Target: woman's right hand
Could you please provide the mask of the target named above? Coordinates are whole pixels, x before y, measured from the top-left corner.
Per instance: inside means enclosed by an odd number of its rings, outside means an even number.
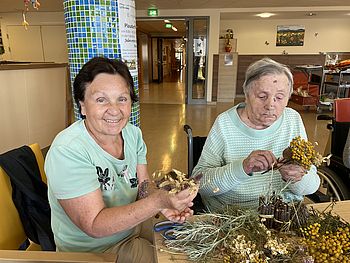
[[[165,202],[166,208],[161,210],[162,214],[168,219],[174,222],[183,223],[188,218],[193,215],[193,211],[191,208],[193,205],[193,200],[197,194],[198,192],[198,186],[194,192],[193,189],[188,188],[176,194],[169,194],[169,193],[162,190],[161,191],[165,192],[165,193],[167,197],[163,199]]]
[[[273,153],[271,151],[263,150],[255,150],[257,151],[252,151],[247,158],[243,160],[243,168],[246,174],[250,174],[254,172],[259,172],[267,170],[271,168],[273,164],[277,162],[277,160]]]
[[[196,189],[190,188],[192,189],[188,188],[179,192],[175,194],[171,194],[167,191],[161,189],[157,189],[152,195],[157,195],[157,199],[156,203],[160,205],[159,210],[166,218],[172,221],[182,223],[189,217],[193,215],[193,211],[189,208],[193,206],[193,200],[198,192],[198,187],[194,188]]]
[[[186,208],[192,206],[193,204],[192,202],[196,195],[197,195],[198,189],[197,187],[195,191],[193,191],[193,189],[188,188],[186,189],[181,191],[175,194],[170,194],[166,191],[163,190],[159,190],[161,194],[160,197],[161,199],[162,209],[175,209],[181,212],[182,211]]]

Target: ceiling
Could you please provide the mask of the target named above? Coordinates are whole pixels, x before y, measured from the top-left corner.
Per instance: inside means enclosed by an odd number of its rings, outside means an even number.
[[[159,9],[196,9],[200,8],[205,9],[216,8],[214,9],[233,8],[239,9],[246,8],[283,8],[310,7],[330,7],[325,10],[333,10],[338,8],[338,10],[346,10],[339,7],[348,7],[348,12],[350,9],[350,0],[135,0],[137,10],[146,10],[153,5]],[[56,12],[63,11],[63,0],[38,0],[41,4],[39,11],[48,12]],[[23,9],[23,0],[0,0],[0,12],[17,12]],[[34,11],[32,7],[30,11]],[[302,10],[307,10],[306,8]]]
[[[164,9],[199,9],[215,9],[220,12],[222,20],[235,19],[263,19],[255,16],[258,12],[270,12],[276,14],[268,19],[312,19],[317,18],[328,19],[345,17],[350,19],[350,0],[135,0],[137,11],[142,10],[147,10],[149,7],[154,6],[161,10]],[[166,34],[169,36],[183,36],[186,31],[186,27],[183,20],[173,20],[171,21],[178,30],[177,32],[165,28],[163,20],[149,20],[137,19],[137,26],[139,30],[146,33],[159,34],[159,35]],[[38,0],[41,4],[38,12],[63,12],[63,0]],[[0,13],[7,12],[21,12],[24,8],[23,0],[0,0]],[[310,12],[315,13],[315,16],[307,16]],[[30,6],[30,12],[35,10]]]
[[[163,19],[151,19],[153,20],[147,19],[137,19],[136,23],[137,25],[137,30],[144,33],[149,34],[153,36],[162,36],[166,35],[168,37],[181,37],[186,36],[186,24],[185,20],[170,20],[171,24],[178,29],[177,30],[177,31],[172,30],[171,28],[167,28],[165,27],[165,23]]]
[[[136,7],[138,10],[142,10],[146,9],[152,5],[156,6],[159,9],[189,9],[208,8],[241,8],[264,7],[296,7],[319,6],[349,6],[349,0],[283,0],[136,0]]]

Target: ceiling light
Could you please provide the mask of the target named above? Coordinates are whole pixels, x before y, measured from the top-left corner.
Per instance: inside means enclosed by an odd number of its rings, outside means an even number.
[[[164,20],[165,23],[170,23],[170,20],[166,20],[168,19]]]
[[[174,26],[172,26],[172,30],[174,31],[178,31],[178,29]]]
[[[316,16],[316,13],[310,12],[305,15],[307,16]]]
[[[261,14],[257,14],[254,16],[258,16],[262,18],[268,18],[275,15],[276,14],[270,13],[259,13]]]

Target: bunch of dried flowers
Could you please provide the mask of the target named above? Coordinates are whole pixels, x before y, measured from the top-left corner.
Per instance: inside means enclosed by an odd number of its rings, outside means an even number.
[[[188,176],[184,173],[175,169],[173,169],[169,172],[159,171],[154,172],[152,175],[152,180],[159,189],[163,189],[164,190],[169,191],[170,194],[175,194],[185,189],[190,188],[190,191],[196,192],[198,185],[198,183],[202,177],[202,173],[193,178],[188,178]]]
[[[331,213],[332,205],[320,213],[312,208],[308,209],[305,205],[292,203],[290,208],[294,211],[289,221],[283,222],[284,226],[277,228],[266,226],[266,218],[261,216],[259,212],[252,210],[245,210],[235,207],[228,207],[219,213],[209,213],[198,216],[193,220],[174,230],[175,239],[163,241],[170,252],[186,254],[190,260],[198,262],[213,262],[234,263],[238,262],[255,263],[299,262],[303,263],[334,262],[350,262],[350,225]]]
[[[237,262],[306,262],[307,256],[305,248],[300,245],[300,237],[290,238],[290,235],[273,230],[268,229],[263,223],[257,212],[253,210],[243,210],[236,207],[227,207],[223,212],[204,214],[198,217],[193,221],[184,223],[182,227],[174,231],[175,240],[164,240],[165,245],[170,251],[183,253],[187,255],[190,260],[201,262],[222,262],[226,263]]]
[[[331,203],[325,210],[320,212],[311,208],[310,211],[310,216],[308,222],[305,226],[300,228],[300,233],[299,235],[303,237],[302,242],[308,248],[307,252],[309,256],[313,258],[315,263],[322,262],[332,262],[336,263],[341,262],[343,263],[350,262],[350,224],[341,219],[339,216],[332,214],[334,203]]]
[[[331,155],[324,157],[319,153],[315,149],[314,145],[309,141],[302,139],[299,135],[298,137],[293,138],[289,145],[283,152],[283,157],[279,158],[275,164],[268,171],[272,169],[277,169],[281,168],[284,164],[296,164],[302,166],[307,172],[311,167],[311,165],[319,166],[323,163],[327,163],[329,165]]]

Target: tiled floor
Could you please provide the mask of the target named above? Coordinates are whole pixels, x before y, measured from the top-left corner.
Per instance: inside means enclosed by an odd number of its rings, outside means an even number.
[[[151,84],[140,88],[141,114],[141,128],[143,132],[144,139],[148,148],[148,152],[149,174],[159,169],[168,170],[174,168],[187,173],[187,138],[183,128],[183,124],[188,124],[192,127],[194,135],[205,136],[207,135],[217,115],[234,105],[236,103],[218,103],[215,105],[187,105],[183,104],[185,95],[183,82],[165,82],[161,84]],[[328,138],[327,121],[317,121],[315,109],[306,110],[299,106],[291,103],[290,106],[296,109],[301,113],[307,132],[310,141],[317,142],[316,150],[323,153]]]

